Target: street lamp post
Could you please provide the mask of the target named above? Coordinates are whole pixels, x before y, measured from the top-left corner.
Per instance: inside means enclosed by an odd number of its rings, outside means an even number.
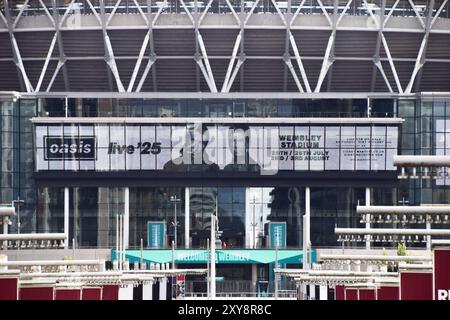
[[[178,224],[177,217],[177,202],[179,202],[182,200],[176,197],[178,196],[175,195],[170,197],[170,201],[174,203],[174,219],[173,223],[174,227],[174,244],[176,249],[177,243],[177,228]]]

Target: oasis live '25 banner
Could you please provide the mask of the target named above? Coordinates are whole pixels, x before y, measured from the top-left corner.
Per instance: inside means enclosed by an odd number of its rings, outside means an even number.
[[[312,125],[304,124],[300,125],[232,124],[210,124],[200,123],[176,125],[134,124],[83,124],[58,125],[50,124],[35,124],[35,171],[58,170],[82,171],[159,170],[176,171],[188,166],[208,166],[217,170],[227,170],[232,166],[256,166],[261,174],[272,175],[280,171],[353,171],[357,170],[374,171],[382,171],[397,170],[393,165],[393,156],[397,154],[398,138],[398,127],[394,125]]]

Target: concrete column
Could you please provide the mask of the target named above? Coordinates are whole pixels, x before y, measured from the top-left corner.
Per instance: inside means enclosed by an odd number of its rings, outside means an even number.
[[[64,248],[67,249],[68,249],[69,245],[69,189],[70,188],[66,187],[64,189],[64,233],[66,236],[66,238],[64,244]]]
[[[144,283],[142,289],[142,300],[153,300],[153,282],[148,282],[150,283]]]
[[[365,202],[366,206],[370,206],[371,202],[371,192],[370,188],[366,188],[365,191]],[[368,214],[366,214],[366,220],[365,227],[366,229],[370,229],[370,215]],[[366,241],[366,249],[370,249],[371,244],[370,243],[370,235],[368,235]]]
[[[211,237],[210,244],[211,251],[210,258],[211,256],[210,278],[210,297],[211,299],[215,299],[216,295],[216,245],[216,220],[216,216],[212,214],[211,217],[211,234],[210,239]]]
[[[109,197],[111,188],[104,187],[98,187],[98,200],[97,209],[98,213],[97,222],[98,228],[97,239],[97,243],[99,247],[107,247],[111,246],[109,234],[108,230],[110,230],[110,213],[111,211]],[[113,195],[117,198],[117,193]]]
[[[308,269],[309,267],[308,256],[308,246],[310,242],[310,188],[306,186],[305,191],[305,214],[303,217],[303,269]]]
[[[251,204],[252,198],[251,200],[251,195],[250,188],[246,188],[245,191],[245,204],[246,202],[245,209],[245,247],[247,248],[251,248],[253,247],[253,243],[252,238],[253,232],[251,224],[253,222],[251,221],[252,215],[253,205]]]
[[[319,300],[328,300],[328,287],[325,285],[320,285],[319,288]]]
[[[427,236],[426,237],[426,248],[427,250],[431,250],[431,236],[429,235]],[[430,219],[427,218],[430,216],[425,216],[427,217],[426,222],[426,228],[427,230],[431,229],[431,226]]]
[[[167,278],[164,277],[159,279],[159,300],[167,300]]]
[[[184,247],[187,249],[191,248],[190,247],[190,191],[189,187],[186,187],[185,190],[185,234]]]
[[[255,293],[257,292],[257,264],[252,264],[252,292]]]
[[[127,186],[124,190],[124,222],[123,220],[124,225],[124,229],[123,233],[124,241],[123,245],[124,249],[128,249],[129,243],[129,189]]]
[[[310,290],[308,291],[310,292],[309,296],[309,300],[316,300],[315,290],[315,286],[314,284],[310,284],[309,287]]]
[[[73,237],[75,240],[75,244],[78,248],[80,247],[82,243],[81,232],[81,222],[79,218],[80,214],[79,213],[79,189],[80,188],[77,187],[73,188]]]
[[[4,263],[8,262],[8,256],[6,255],[1,254],[0,257],[0,262],[4,262]],[[0,266],[0,271],[5,271],[9,268],[6,266]]]

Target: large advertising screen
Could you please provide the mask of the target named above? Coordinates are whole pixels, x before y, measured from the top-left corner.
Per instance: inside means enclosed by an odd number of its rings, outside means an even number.
[[[340,171],[373,170],[377,171],[396,170],[393,164],[393,156],[397,154],[398,134],[398,127],[394,125],[336,125],[294,124],[288,125],[246,124],[211,124],[205,123],[160,125],[154,124],[81,124],[35,124],[35,171],[58,170],[82,171],[158,170],[175,171],[208,170],[255,171],[268,175],[283,171]]]

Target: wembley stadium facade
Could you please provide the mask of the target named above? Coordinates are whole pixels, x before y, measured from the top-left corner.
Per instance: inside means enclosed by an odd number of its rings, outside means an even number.
[[[399,180],[393,155],[445,155],[450,153],[450,10],[448,0],[255,0],[251,1],[219,0],[190,1],[176,0],[69,0],[15,1],[0,1],[0,157],[1,173],[0,204],[14,203],[17,213],[8,229],[10,233],[66,233],[66,252],[87,256],[102,256],[113,262],[116,254],[118,217],[123,218],[126,258],[132,263],[141,259],[140,246],[148,263],[166,263],[174,243],[177,266],[186,268],[207,265],[203,251],[209,244],[212,213],[218,217],[217,275],[225,285],[229,280],[257,292],[273,282],[275,263],[288,267],[301,267],[305,254],[314,262],[316,252],[340,247],[334,227],[365,227],[356,212],[356,205],[447,204],[450,200],[446,177],[424,181]],[[204,291],[204,277],[192,277],[189,291]]]

